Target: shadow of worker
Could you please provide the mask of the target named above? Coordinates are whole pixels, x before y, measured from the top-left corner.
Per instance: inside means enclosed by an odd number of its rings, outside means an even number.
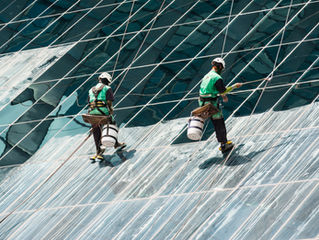
[[[107,167],[114,167],[118,166],[123,163],[129,159],[133,158],[134,155],[136,151],[135,149],[127,151],[124,149],[125,150],[115,151],[115,153],[111,155],[104,155],[104,160],[99,162],[99,166],[100,168]]]
[[[226,154],[223,154],[223,157],[216,157],[210,158],[205,161],[201,164],[199,166],[200,169],[205,169],[210,167],[213,165],[217,164],[229,166],[233,166],[245,164],[252,161],[252,160],[260,154],[264,152],[272,149],[273,150],[280,147],[287,146],[288,142],[284,143],[280,143],[267,148],[264,148],[258,151],[250,151],[247,155],[243,156],[241,156],[237,153],[244,145],[245,144],[241,144],[237,146],[234,150]]]
[[[220,153],[221,156],[219,157],[213,157],[206,160],[202,163],[199,165],[199,169],[203,169],[210,168],[211,166],[219,164],[219,165],[234,166],[245,164],[251,161],[251,160],[249,157],[245,156],[241,156],[237,153],[244,145],[242,144],[240,145],[239,145],[232,151],[230,151],[224,154]]]

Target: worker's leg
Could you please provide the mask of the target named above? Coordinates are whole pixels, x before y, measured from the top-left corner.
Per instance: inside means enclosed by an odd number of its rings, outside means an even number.
[[[217,119],[213,119],[213,118],[211,119],[214,126],[217,140],[222,144],[227,142],[227,132],[226,130],[224,118]]]
[[[96,126],[92,126],[92,130],[95,143],[97,155],[98,154],[101,152],[100,144],[101,146],[101,141],[102,129],[102,125],[94,125]]]
[[[219,106],[219,102],[218,100],[216,101],[211,101],[211,102],[218,110],[218,112],[213,115],[212,114],[211,120],[214,126],[217,140],[222,144],[225,144],[227,141],[227,133],[224,119],[222,111]]]

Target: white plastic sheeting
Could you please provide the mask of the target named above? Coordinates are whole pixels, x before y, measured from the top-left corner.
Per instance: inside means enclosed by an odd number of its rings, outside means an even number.
[[[92,136],[72,156],[73,152],[87,136],[82,134],[67,138],[63,133],[51,139],[26,163],[12,170],[1,184],[0,216],[3,221],[0,225],[1,239],[135,239],[286,239],[315,238],[319,236],[317,225],[319,218],[318,200],[319,172],[318,138],[319,112],[318,102],[304,107],[278,112],[268,112],[247,117],[231,118],[227,121],[229,136],[236,144],[235,150],[228,158],[224,158],[219,151],[215,137],[196,142],[178,144],[171,144],[175,137],[185,130],[187,119],[183,118],[159,124],[148,136],[144,135],[155,126],[120,129],[120,140],[125,140],[128,144],[127,150],[116,154],[112,149],[105,153],[105,162],[91,164],[88,157],[95,152]]]
[[[36,79],[54,64],[58,58],[66,53],[70,49],[70,45],[68,46],[46,48],[42,48],[14,53],[4,54],[0,57],[0,98],[0,110],[3,108],[16,97],[32,83],[34,79]]]

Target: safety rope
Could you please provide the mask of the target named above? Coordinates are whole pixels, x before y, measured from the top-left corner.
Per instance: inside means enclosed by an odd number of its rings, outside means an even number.
[[[139,111],[124,124],[123,128],[127,126],[143,109],[149,106],[150,102],[154,100],[159,94],[161,92],[178,76],[189,63],[181,70],[167,83],[145,104],[143,106]],[[205,21],[205,18],[202,23],[195,28],[188,36],[184,38],[182,42],[181,42],[169,53],[168,53],[162,61],[163,61],[171,55],[183,42],[187,40],[190,35],[195,32],[195,30],[199,28]],[[140,144],[140,142],[144,139],[160,124],[162,120],[161,120],[156,124],[145,134],[143,138],[136,142],[133,148],[138,145]],[[134,88],[138,85],[152,73],[156,68],[154,68],[130,91],[124,97],[130,94],[130,92],[134,90]],[[213,14],[227,2],[227,0],[225,0],[225,1],[217,7],[206,19],[210,17]],[[175,109],[180,102],[179,100],[179,103],[172,108],[162,119],[165,119],[168,115],[171,112]],[[182,100],[191,92],[195,89],[193,88],[180,100]],[[123,98],[114,106],[116,107],[120,103]],[[196,57],[196,56],[192,58],[193,61]],[[193,7],[198,3],[197,1],[197,3],[193,5]],[[159,66],[160,62],[158,65]]]
[[[171,80],[162,88],[160,89],[158,93],[141,108],[135,115],[135,116],[141,112],[146,107],[147,107],[150,102],[157,97],[158,94],[176,78],[186,67],[204,51],[207,47],[208,46],[220,35],[222,31],[220,31],[212,40],[203,47],[201,51],[192,58],[190,60]],[[260,20],[246,35],[246,36],[241,39],[232,49],[226,56],[231,53],[231,51],[237,47],[245,38],[247,36],[259,25],[261,21]],[[142,82],[140,82],[127,93],[127,95],[128,95]],[[155,69],[152,69],[149,74],[144,77],[141,81],[142,81],[150,75]],[[192,92],[196,86],[197,87],[200,83],[199,81],[192,90],[191,88],[190,92]],[[166,56],[158,65],[162,63],[168,56]],[[261,52],[265,48],[264,46],[258,54],[258,56]],[[270,12],[269,11],[264,17],[268,16]],[[230,21],[233,22],[237,17]],[[122,101],[120,100],[117,104],[116,106]],[[249,66],[247,65],[242,71]],[[279,5],[279,1],[275,6]],[[231,82],[234,81],[235,77],[234,78]],[[132,120],[134,117],[130,119]],[[126,124],[127,125],[129,122],[126,123]],[[192,31],[190,34],[193,33]],[[204,20],[205,21],[207,18]],[[176,49],[178,46],[175,48]]]
[[[255,171],[255,170],[259,165],[262,161],[264,159],[268,156],[267,155],[266,153],[260,160],[254,164],[254,166],[246,175],[246,177],[243,177],[241,181],[238,183],[237,183],[235,188],[233,188],[231,192],[225,197],[224,196],[224,200],[219,203],[218,206],[223,206],[227,199],[231,197],[235,198],[237,197],[232,195],[238,190],[241,188],[242,183],[246,181],[248,176],[253,172]],[[211,218],[209,217],[203,222],[195,229],[190,237],[195,236],[200,230],[202,225],[203,227],[208,221],[212,221],[217,218],[213,215],[215,214],[214,213],[221,208],[217,207],[216,210],[209,216],[213,216],[215,217]],[[313,103],[317,100],[319,95],[317,95],[317,97],[313,100],[312,104],[308,105],[308,107],[302,109],[302,113],[306,113],[306,110],[313,106]],[[300,119],[303,114],[298,114],[298,118],[294,120],[292,124],[288,127],[288,129],[292,129],[295,123]],[[281,140],[280,136],[279,136],[269,149],[270,149],[278,144]],[[210,179],[210,177],[207,177],[207,179]],[[205,201],[209,201],[209,199]],[[307,151],[303,152],[306,153]],[[251,130],[254,131],[254,129]],[[311,148],[311,146],[308,147]],[[299,158],[302,159],[302,158],[303,157]]]
[[[69,122],[70,123],[72,120],[69,121]],[[67,126],[69,124],[64,125]],[[80,113],[79,112],[79,114],[80,114]],[[61,130],[62,130],[62,129],[61,128]]]
[[[191,8],[194,8],[199,1],[197,2],[191,6],[193,7]],[[191,10],[189,8],[185,14]],[[146,134],[143,138],[147,137],[147,134]],[[226,2],[228,0],[224,1]],[[189,33],[188,37],[190,35]],[[134,115],[133,119],[135,117]],[[125,126],[126,125],[122,126],[125,127]],[[136,143],[135,145],[137,145]],[[193,33],[193,32],[192,31],[192,33]],[[164,32],[164,34],[165,34],[165,33]],[[122,99],[123,99],[123,98],[122,97]],[[131,117],[131,119],[132,119],[132,118]]]
[[[71,158],[84,144],[87,141],[91,134],[89,134],[78,146],[65,160],[65,161],[56,168],[41,184],[37,187],[22,201],[12,210],[3,218],[0,220],[0,224],[4,221],[10,216],[20,207],[35,194],[38,190],[42,188],[42,186],[46,183],[54,176],[56,172],[64,166],[66,162],[68,162]]]
[[[266,131],[261,133],[249,134],[234,136],[234,139],[241,139],[250,137],[271,135],[281,133],[289,133],[297,131],[314,130],[315,130],[319,129],[319,126],[314,126],[310,127],[306,127],[296,128],[290,130],[270,131]],[[149,151],[163,149],[169,150],[172,146],[160,145],[156,145],[158,146],[148,147],[138,147],[134,150],[139,151]],[[0,166],[0,169],[4,169],[20,167],[23,165],[35,165],[39,162],[33,163],[34,162],[29,162],[25,164],[24,163],[7,165],[3,166]],[[188,141],[187,143],[183,143],[175,144],[173,145],[179,146],[183,146],[189,144]],[[84,154],[80,155],[78,156],[80,157],[87,157],[87,153]],[[216,140],[210,139],[206,141],[208,142],[212,142]],[[64,158],[58,158],[57,161],[64,160]],[[43,163],[48,161],[39,161]]]

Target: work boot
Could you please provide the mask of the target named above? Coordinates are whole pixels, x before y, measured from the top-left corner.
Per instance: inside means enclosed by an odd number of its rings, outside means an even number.
[[[225,142],[227,143],[221,143],[221,145],[219,149],[221,151],[223,152],[221,153],[224,153],[230,150],[234,147],[233,143],[230,141]]]
[[[104,148],[102,147],[100,147],[97,151],[97,152],[94,156],[90,157],[90,160],[93,162],[97,161],[95,160],[100,160],[100,161],[104,160],[102,153],[103,154],[105,150],[105,146]]]
[[[90,157],[90,160],[94,162],[94,161],[99,160],[101,161],[105,159],[104,158],[101,154],[95,154],[94,156]]]

